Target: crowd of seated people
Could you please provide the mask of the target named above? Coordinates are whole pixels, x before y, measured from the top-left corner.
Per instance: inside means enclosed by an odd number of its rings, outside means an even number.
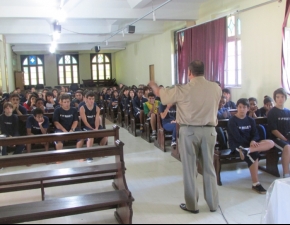
[[[45,118],[41,115],[41,111],[45,113],[50,109],[54,110],[53,120],[56,128],[56,132],[72,132],[77,131],[78,111],[80,115],[82,123],[82,130],[90,130],[101,129],[99,118],[99,110],[106,105],[114,110],[116,120],[118,109],[119,107],[123,118],[125,114],[129,116],[133,115],[140,126],[141,133],[144,128],[144,121],[148,120],[152,130],[152,137],[156,137],[156,133],[157,113],[160,113],[163,128],[167,131],[172,132],[172,140],[171,145],[175,146],[177,141],[176,132],[176,112],[177,110],[175,105],[163,105],[159,98],[153,95],[151,88],[146,85],[132,86],[128,86],[121,84],[119,87],[105,87],[96,94],[90,91],[86,92],[79,90],[72,94],[67,94],[68,90],[43,90],[40,95],[36,92],[28,92],[24,95],[17,89],[9,95],[3,95],[0,107],[1,119],[0,117],[1,129],[6,129],[5,120],[9,117],[13,124],[18,123],[15,116],[27,114],[31,110],[33,113],[34,120],[44,125],[36,129],[39,132],[45,132],[46,127]],[[217,119],[221,120],[228,119],[227,135],[229,146],[233,154],[237,155],[248,164],[252,179],[253,184],[251,188],[261,194],[265,194],[265,190],[259,182],[257,168],[259,156],[259,152],[267,151],[275,146],[283,152],[282,156],[283,174],[284,177],[289,177],[290,151],[290,111],[284,107],[287,95],[284,89],[278,89],[274,92],[273,99],[266,95],[262,101],[264,106],[258,107],[258,98],[252,97],[239,99],[236,105],[231,99],[230,89],[223,89],[218,111]],[[268,117],[267,138],[266,140],[261,139],[256,128],[255,119],[259,117]],[[6,128],[9,132],[5,135],[11,136],[15,136],[19,135],[14,129]],[[77,147],[82,147],[85,140],[77,140]],[[63,145],[60,142],[55,144],[57,149],[62,149]],[[107,142],[107,138],[99,141],[102,146]],[[87,144],[88,147],[92,145],[93,141],[88,139]],[[27,129],[32,129],[32,118],[30,122]],[[18,146],[17,152],[24,146]],[[30,130],[28,134],[34,134]],[[10,114],[15,115],[12,118]]]
[[[45,116],[46,113],[51,113],[55,133],[64,132],[70,132],[94,130],[100,130],[104,128],[101,126],[102,122],[100,116],[100,108],[97,103],[94,92],[89,90],[86,91],[78,90],[74,93],[69,92],[66,88],[65,92],[55,89],[54,92],[46,89],[42,91],[40,96],[32,87],[31,92],[29,91],[25,92],[26,102],[19,88],[17,88],[13,93],[2,95],[2,98],[0,102],[0,127],[1,133],[7,137],[16,137],[22,135],[40,135],[48,133],[50,123],[48,117]],[[101,140],[87,139],[89,140],[77,140],[76,148],[82,148],[85,141],[86,141],[88,147],[92,147],[93,143],[98,143],[101,145],[106,145],[108,140],[107,138],[102,138]],[[31,145],[20,145],[18,146],[8,146],[10,147],[15,147],[14,154],[20,154],[26,149],[29,153],[31,150]],[[63,148],[63,142],[55,142],[55,149],[59,150]],[[23,115],[29,115],[25,123],[17,117]],[[3,146],[2,155],[7,155],[7,146]],[[49,143],[42,143],[46,151],[49,149]],[[93,159],[90,158],[85,160],[90,163]],[[81,129],[79,129],[79,121],[81,121]],[[24,133],[22,128],[24,128]]]

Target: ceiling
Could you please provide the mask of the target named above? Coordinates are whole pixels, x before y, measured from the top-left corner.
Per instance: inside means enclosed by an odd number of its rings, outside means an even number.
[[[198,10],[201,4],[208,0],[0,0],[0,34],[4,35],[7,43],[12,45],[13,51],[17,53],[32,52],[49,52],[53,37],[55,17],[61,9],[66,14],[66,20],[63,22],[59,22],[61,29],[60,38],[55,42],[57,43],[56,52],[69,52],[94,51],[94,47],[99,45],[102,51],[109,51],[113,52],[125,49],[128,44],[139,41],[143,38],[149,35],[155,35],[165,32],[166,23],[173,21],[193,21],[198,19]],[[127,27],[133,23],[135,27],[135,34],[128,34]],[[156,21],[153,21],[153,10],[154,8]]]

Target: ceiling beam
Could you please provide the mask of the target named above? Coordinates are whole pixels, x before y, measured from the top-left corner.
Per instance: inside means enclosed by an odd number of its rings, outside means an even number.
[[[141,8],[145,7],[147,5],[151,2],[153,1],[151,0],[127,0],[129,4],[132,9]]]

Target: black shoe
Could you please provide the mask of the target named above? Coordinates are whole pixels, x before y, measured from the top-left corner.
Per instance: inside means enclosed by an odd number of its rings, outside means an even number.
[[[192,211],[187,209],[186,204],[182,203],[181,205],[180,203],[180,208],[186,211],[194,214],[198,214],[199,212],[199,210]]]
[[[215,212],[217,211],[215,210],[210,210],[210,212],[214,213]]]
[[[252,190],[253,190],[260,194],[266,194],[267,192],[268,191],[264,189],[261,184],[260,184],[256,186],[252,186]]]
[[[91,163],[93,160],[93,158],[88,158],[87,157],[86,162]]]

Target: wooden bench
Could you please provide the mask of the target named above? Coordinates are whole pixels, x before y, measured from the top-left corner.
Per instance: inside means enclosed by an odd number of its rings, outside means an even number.
[[[170,145],[171,147],[172,136],[172,132],[169,132],[167,131],[163,128],[161,116],[159,112],[158,111],[157,118],[157,138],[154,142],[154,145],[158,148],[164,152],[166,152],[166,143],[167,139],[169,143],[170,140]]]
[[[91,157],[115,156],[115,163],[88,167],[82,167],[67,169],[62,169],[47,171],[0,176],[0,193],[15,191],[19,191],[40,188],[41,190],[42,201],[0,207],[0,223],[19,223],[72,215],[116,208],[115,216],[119,223],[131,224],[133,215],[132,206],[133,198],[127,186],[125,176],[125,167],[123,151],[124,144],[118,140],[115,140],[115,146],[85,148],[81,149],[62,150],[49,152],[37,153],[0,157],[0,165],[4,167],[22,166],[29,164],[51,163],[57,161],[65,161]],[[113,179],[113,186],[115,190],[106,192],[60,198],[49,200],[45,200],[45,195],[44,188],[104,180],[108,180]],[[96,137],[107,136],[114,133],[117,138],[119,129],[117,126],[112,130],[88,132],[86,136],[91,137]],[[12,142],[26,144],[30,141],[23,138],[9,138],[5,139],[1,139],[0,145],[6,145]],[[75,133],[55,135],[53,136],[61,136],[64,138],[75,139]],[[42,135],[47,139],[44,141],[49,141],[53,135]],[[37,137],[37,142],[42,142],[43,137]]]

